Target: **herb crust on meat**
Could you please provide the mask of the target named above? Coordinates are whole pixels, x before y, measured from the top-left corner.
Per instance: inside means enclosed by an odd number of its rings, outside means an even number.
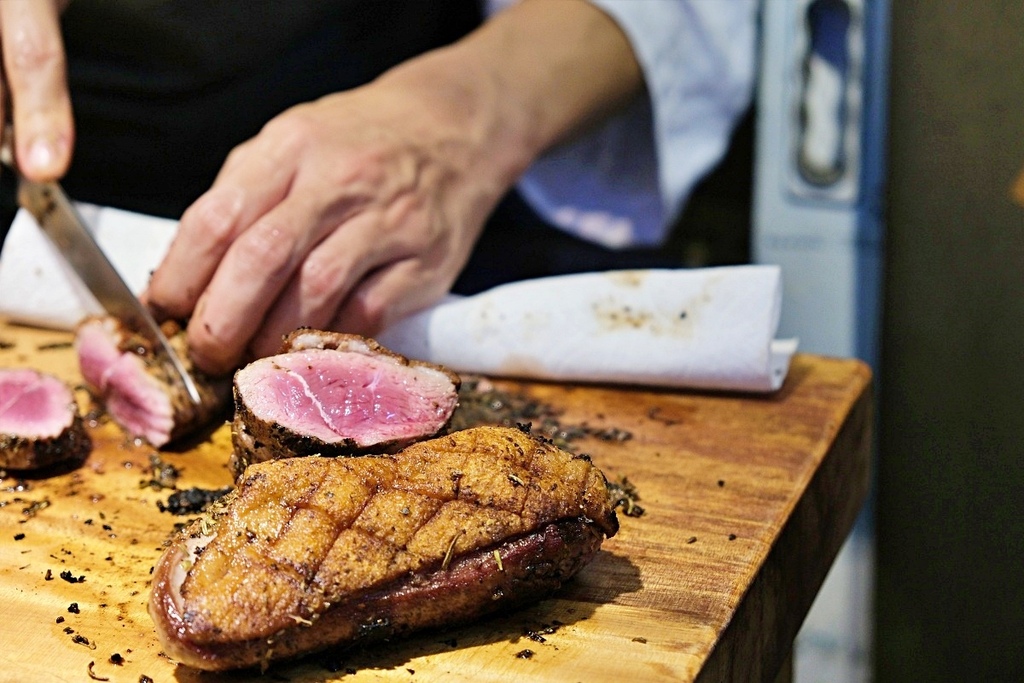
[[[233,493],[178,535],[157,565],[149,607],[166,653],[191,667],[216,670],[253,666],[326,648],[455,624],[545,596],[585,566],[618,527],[603,474],[586,456],[574,455],[516,428],[480,427],[413,444],[396,455],[359,458],[291,458],[250,465]]]

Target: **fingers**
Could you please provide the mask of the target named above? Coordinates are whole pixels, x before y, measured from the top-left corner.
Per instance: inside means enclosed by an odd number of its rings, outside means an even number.
[[[326,328],[370,336],[376,335],[388,326],[407,315],[438,302],[449,290],[458,272],[454,267],[449,275],[437,273],[427,277],[416,257],[412,257],[391,263],[374,271],[364,278],[346,299]]]
[[[460,216],[452,221],[445,199],[452,181],[451,164],[430,154],[433,147],[400,135],[385,126],[351,129],[359,111],[342,98],[295,107],[265,126],[258,136],[233,151],[210,191],[186,212],[168,255],[153,276],[145,299],[160,317],[188,318],[188,340],[194,363],[213,375],[229,372],[253,355],[277,353],[282,335],[300,326],[326,327],[336,320],[339,330],[374,333],[397,315],[416,309],[445,294],[468,252],[471,235]]]
[[[390,203],[367,205],[357,199],[348,203],[360,206],[360,211],[350,216],[339,209],[324,226],[325,237],[311,250],[264,319],[249,348],[256,357],[278,352],[283,335],[303,326],[372,335],[397,316],[421,307],[446,293],[457,273],[458,258],[449,264],[450,258],[461,250],[451,248],[445,235],[433,237],[436,229],[425,206],[413,193],[392,197]]]
[[[188,325],[189,342],[194,361],[205,370],[216,373],[228,371],[241,359],[249,341],[262,324],[263,318],[297,267],[305,246],[301,236],[290,229],[293,224],[288,217],[290,207],[282,205],[256,222],[236,239],[219,265],[212,279],[199,299]]]
[[[74,134],[71,104],[67,84],[65,55],[59,24],[58,6],[53,2],[27,1],[23,2],[0,2],[0,35],[5,75],[12,107],[12,117],[15,133],[15,152],[18,165],[23,175],[34,180],[55,180],[65,173],[70,163]]]
[[[325,328],[335,315],[341,303],[360,278],[388,256],[379,238],[379,215],[372,211],[352,218],[332,231],[309,253],[265,317],[250,344],[250,351],[257,357],[276,353],[280,346],[282,336],[299,327]]]
[[[276,162],[287,154],[274,148],[272,144],[256,138],[236,148],[230,155],[212,188],[187,209],[180,220],[177,234],[162,262],[153,274],[144,297],[159,318],[187,318],[195,309],[200,296],[210,283],[216,270],[235,240],[268,211],[286,198],[295,172],[295,160]]]
[[[179,222],[177,232],[163,260],[152,274],[146,290],[141,297],[159,320],[188,318],[211,279],[220,260],[228,250],[235,238],[253,218],[249,214],[254,202],[247,202],[248,192],[235,188],[214,188],[207,192],[186,211]]]
[[[236,237],[224,255],[198,301],[188,325],[189,341],[194,361],[207,372],[226,372],[236,366],[256,338],[261,353],[276,352],[282,334],[302,325],[314,326],[327,321],[338,300],[378,257],[372,227],[380,221],[370,212],[348,221],[344,201],[338,207],[321,205],[323,192],[309,186],[290,194]],[[327,249],[319,247],[329,237]]]
[[[167,255],[153,275],[144,298],[158,318],[189,319],[189,342],[194,361],[204,370],[214,373],[229,372],[239,361],[265,315],[310,249],[321,239],[323,227],[331,222],[329,212],[321,206],[323,193],[304,188],[293,192],[309,134],[295,127],[272,122],[256,137],[231,152],[212,188],[186,211]]]

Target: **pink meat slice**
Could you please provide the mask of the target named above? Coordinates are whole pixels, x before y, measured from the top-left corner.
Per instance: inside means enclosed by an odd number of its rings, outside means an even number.
[[[174,322],[163,323],[163,330],[171,345],[179,355],[198,388],[201,400],[199,406],[193,403],[179,377],[164,359],[153,352],[150,343],[126,328],[115,317],[89,317],[78,326],[75,342],[82,376],[109,416],[131,437],[144,439],[156,448],[209,423],[228,403],[230,396],[230,378],[210,378],[192,367],[188,354],[184,330]]]
[[[413,442],[437,435],[448,423],[458,403],[459,376],[441,365],[406,358],[362,336],[302,328],[284,337],[281,353],[255,361],[234,373],[235,416],[232,425],[233,452],[229,466],[237,479],[251,463],[308,455],[345,456],[391,453]]]
[[[29,369],[12,369],[0,371],[0,433],[27,438],[54,438],[73,424],[75,415],[73,397],[67,385],[55,377]]]
[[[76,337],[80,368],[84,379],[102,399],[107,413],[132,436],[144,438],[156,447],[166,443],[174,426],[173,411],[168,393],[158,380],[148,372],[143,356],[121,350],[119,332],[113,320],[98,320],[94,323],[81,326]]]
[[[27,368],[0,369],[0,467],[14,469],[36,469],[62,461],[83,460],[91,449],[91,442],[86,432],[71,388],[61,380],[51,375]]]
[[[457,395],[447,374],[427,368],[400,365],[388,360],[356,353],[345,353],[330,349],[311,349],[262,359],[241,370],[236,378],[238,384],[249,388],[245,393],[245,400],[250,410],[258,417],[330,443],[348,439],[361,447],[380,442],[435,433],[446,423],[455,407]]]

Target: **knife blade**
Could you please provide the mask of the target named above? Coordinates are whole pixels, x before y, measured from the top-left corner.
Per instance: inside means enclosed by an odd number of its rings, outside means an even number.
[[[196,384],[149,311],[139,300],[126,284],[100,247],[79,214],[57,182],[37,182],[26,179],[18,174],[18,200],[20,205],[32,214],[45,234],[107,312],[117,318],[129,329],[139,334],[149,342],[157,355],[168,362],[180,379],[190,399],[197,406],[201,404],[201,398]]]

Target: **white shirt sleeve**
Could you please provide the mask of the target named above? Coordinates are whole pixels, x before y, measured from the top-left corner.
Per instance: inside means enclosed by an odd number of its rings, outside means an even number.
[[[536,161],[518,183],[521,194],[546,220],[566,231],[612,248],[662,243],[696,183],[716,165],[726,151],[734,125],[750,104],[754,86],[757,0],[589,0],[615,20],[627,36],[643,70],[649,96],[590,134],[554,149]],[[492,11],[508,0],[488,0]]]

